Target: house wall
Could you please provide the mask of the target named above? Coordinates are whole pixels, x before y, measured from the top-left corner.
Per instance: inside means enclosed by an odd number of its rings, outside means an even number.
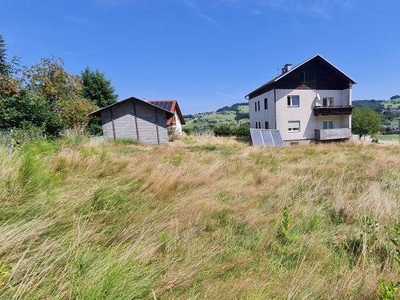
[[[178,135],[182,135],[182,125],[179,117],[177,112],[175,111],[174,115],[175,121],[175,125],[171,125],[173,128],[173,134]]]
[[[323,121],[333,121],[335,128],[350,128],[351,124],[351,116],[346,115],[332,116],[314,116],[313,108],[318,105],[323,106],[323,97],[334,97],[334,105],[351,105],[351,89],[337,90],[322,90],[300,89],[276,89],[274,94],[274,89],[249,100],[250,124],[250,128],[256,128],[256,122],[261,122],[261,128],[264,128],[265,121],[269,121],[269,128],[279,130],[284,141],[301,140],[310,140],[315,139],[315,129],[323,129]],[[300,107],[291,107],[287,105],[287,96],[294,95],[300,96]],[[300,121],[300,132],[288,132],[288,127],[289,121]],[[268,98],[268,110],[264,110],[264,98]],[[255,111],[255,103],[260,101],[260,111]],[[276,95],[276,102],[274,106],[274,98]]]
[[[260,122],[261,128],[265,129],[265,123],[267,120],[270,129],[276,129],[275,124],[275,108],[274,91],[272,90],[249,100],[249,108],[250,128],[257,128],[256,122]],[[264,105],[264,99],[268,97],[268,108],[269,109],[265,110]],[[260,110],[256,111],[255,107],[255,103],[260,102]]]
[[[102,111],[101,114],[103,133],[105,139],[137,139],[141,142],[147,144],[164,144],[168,143],[166,123],[166,114],[158,109],[140,102],[127,101],[125,102],[114,106],[109,109]],[[135,109],[134,104],[136,107],[136,122],[135,119]]]

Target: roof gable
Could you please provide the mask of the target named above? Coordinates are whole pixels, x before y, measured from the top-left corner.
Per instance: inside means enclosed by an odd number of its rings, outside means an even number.
[[[89,114],[90,115],[99,115],[101,112],[116,106],[118,106],[126,102],[139,102],[145,105],[153,107],[158,110],[162,111],[166,113],[167,118],[169,118],[173,116],[173,113],[169,111],[159,107],[147,102],[134,97],[130,97],[130,98],[125,99],[110,105],[103,108],[101,108]]]
[[[279,75],[247,95],[246,98],[250,99],[260,95],[270,90],[278,88],[305,89],[346,89],[352,84],[356,83],[355,81],[320,55],[317,54],[284,73]],[[309,80],[306,82],[302,81],[303,72],[309,72]]]

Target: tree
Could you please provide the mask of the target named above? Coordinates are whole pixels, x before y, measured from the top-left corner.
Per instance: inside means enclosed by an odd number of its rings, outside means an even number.
[[[69,74],[64,68],[64,62],[61,58],[53,57],[51,59],[45,58],[41,59],[40,63],[34,65],[30,68],[26,68],[23,73],[27,79],[29,89],[45,96],[48,102],[53,103],[81,97],[81,93],[83,88],[80,77],[75,75]]]
[[[0,35],[0,75],[7,76],[8,74],[8,66],[6,54],[6,47],[4,39],[2,35]]]
[[[353,133],[358,134],[360,138],[368,134],[371,135],[375,135],[382,127],[382,119],[380,115],[371,109],[367,108],[360,109],[354,108],[352,116],[352,129]]]
[[[35,65],[28,69],[25,69],[23,73],[26,77],[28,82],[27,86],[31,92],[41,95],[46,99],[47,103],[54,113],[60,115],[66,127],[74,129],[85,127],[89,120],[88,113],[98,108],[90,101],[82,96],[83,87],[81,77],[70,74],[64,69],[64,61],[60,58],[54,57],[50,59],[42,59],[40,63]]]
[[[18,64],[18,58],[15,57],[14,56],[10,63],[7,59],[6,50],[6,46],[3,38],[0,34],[0,98],[12,96],[16,94],[20,86],[20,81],[12,77],[14,75],[19,71],[16,67]]]
[[[111,85],[111,81],[107,79],[104,74],[98,70],[93,71],[88,67],[83,71],[81,72],[81,76],[83,85],[82,96],[87,99],[91,101],[99,107],[104,107],[116,103],[118,95],[115,92],[115,88]]]
[[[47,134],[56,136],[64,127],[60,114],[55,112],[48,104],[45,98],[41,95],[30,92],[26,90],[21,90],[19,93],[11,97],[4,98],[0,102],[0,130],[17,129],[31,129],[35,128],[40,130]]]

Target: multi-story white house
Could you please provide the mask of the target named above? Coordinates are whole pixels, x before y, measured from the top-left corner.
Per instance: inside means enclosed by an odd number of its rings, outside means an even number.
[[[280,75],[245,96],[249,100],[250,128],[271,129],[278,129],[285,143],[316,140],[320,141],[340,139],[348,139],[352,136],[351,131],[352,96],[352,86],[356,82],[320,55],[316,55],[294,67],[289,64],[285,65]]]

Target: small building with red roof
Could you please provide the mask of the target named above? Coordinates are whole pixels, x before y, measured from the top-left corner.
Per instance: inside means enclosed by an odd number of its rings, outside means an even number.
[[[167,124],[168,134],[171,135],[182,135],[182,127],[185,123],[185,121],[179,106],[177,100],[147,100],[147,102],[162,109],[170,112],[173,113],[173,116],[167,119]]]

